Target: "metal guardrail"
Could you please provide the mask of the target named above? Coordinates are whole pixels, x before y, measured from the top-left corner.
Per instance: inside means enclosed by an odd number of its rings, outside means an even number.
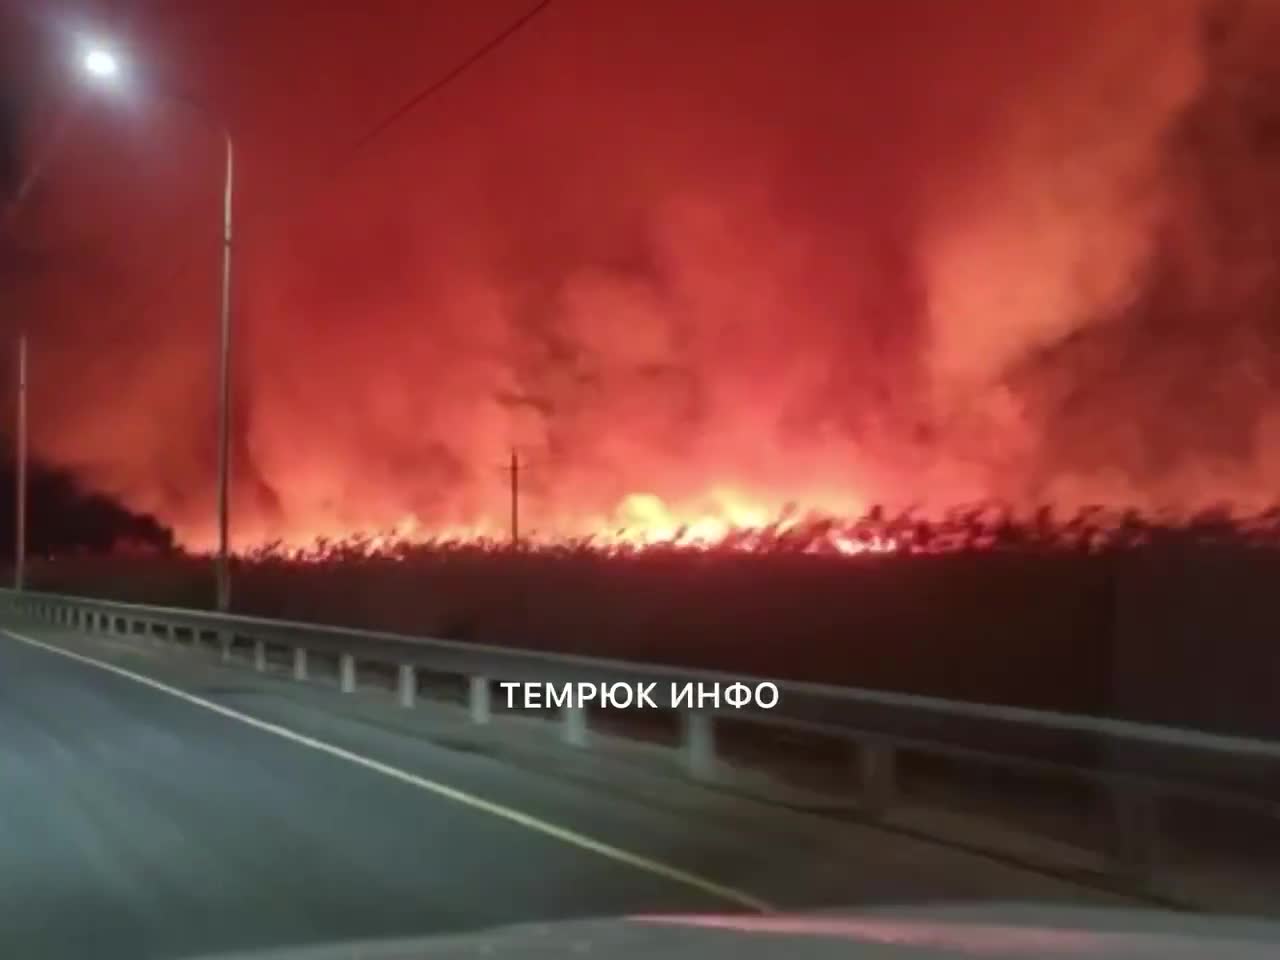
[[[412,709],[420,695],[420,673],[466,677],[469,715],[474,723],[489,723],[495,682],[654,684],[654,703],[680,713],[680,757],[690,776],[705,781],[718,777],[717,726],[726,719],[849,742],[855,746],[860,809],[869,817],[881,817],[894,805],[900,754],[917,753],[1018,771],[1042,773],[1090,783],[1109,792],[1114,813],[1112,863],[1115,873],[1139,882],[1150,873],[1158,840],[1158,804],[1166,797],[1187,797],[1280,819],[1280,743],[1099,718],[850,688],[536,651],[184,609],[147,606],[61,595],[0,590],[0,606],[32,618],[78,630],[126,636],[146,636],[220,651],[221,661],[232,662],[238,650],[249,649],[254,670],[268,670],[268,651],[289,651],[295,680],[309,679],[308,652],[336,657],[339,691],[356,691],[362,664],[395,667],[399,705]],[[779,690],[778,702],[771,708],[672,700],[673,686],[727,684],[770,682]],[[591,733],[586,710],[563,706],[558,714],[562,738],[571,745],[588,747]]]

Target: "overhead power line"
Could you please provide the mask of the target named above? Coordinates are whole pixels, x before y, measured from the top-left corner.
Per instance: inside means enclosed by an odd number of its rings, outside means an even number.
[[[353,152],[359,150],[412,112],[424,102],[450,85],[472,67],[511,38],[550,6],[553,0],[542,0],[538,4],[519,17],[440,78],[418,91],[354,142],[351,148]]]

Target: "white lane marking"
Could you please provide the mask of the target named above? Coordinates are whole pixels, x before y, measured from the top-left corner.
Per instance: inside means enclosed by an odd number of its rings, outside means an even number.
[[[0,629],[0,633],[22,643],[122,676],[186,702],[295,743],[344,760],[412,786],[500,818],[612,860],[762,913],[773,912],[774,907],[753,895],[557,825],[520,811],[482,798],[252,716],[173,687],[139,673],[6,629]]]

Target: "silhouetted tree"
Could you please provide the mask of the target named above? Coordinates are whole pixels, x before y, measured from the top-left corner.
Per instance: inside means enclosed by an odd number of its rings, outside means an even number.
[[[28,470],[27,549],[30,556],[55,556],[82,553],[108,553],[114,551],[145,551],[166,552],[174,549],[173,533],[151,516],[133,513],[117,502],[101,494],[84,491],[68,473],[32,463]],[[0,554],[12,561],[14,542],[15,472],[11,461],[0,465],[0,504],[9,505],[9,509],[0,508]]]

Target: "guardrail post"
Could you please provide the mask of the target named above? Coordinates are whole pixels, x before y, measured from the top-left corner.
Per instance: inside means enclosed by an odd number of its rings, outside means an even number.
[[[873,817],[881,817],[887,812],[896,792],[895,753],[891,746],[878,743],[863,743],[858,746],[858,769],[861,792],[861,804],[863,812]]]
[[[349,653],[341,653],[339,660],[340,687],[341,693],[353,693],[356,688],[356,666],[354,656]]]
[[[260,639],[254,639],[254,667],[257,672],[266,672],[266,646],[264,641]]]
[[[485,724],[489,722],[491,715],[489,678],[482,676],[470,676],[469,681],[469,706],[472,722],[478,724]]]
[[[1156,798],[1148,791],[1133,787],[1121,787],[1112,792],[1113,825],[1112,852],[1109,865],[1112,875],[1124,883],[1141,888],[1149,887],[1156,866],[1158,843],[1158,804]]]
[[[567,744],[577,747],[584,747],[588,744],[589,734],[586,708],[580,707],[573,707],[566,705],[561,708],[562,734],[562,740]]]
[[[682,732],[681,749],[687,772],[696,779],[708,780],[715,778],[717,765],[715,749],[714,718],[712,714],[704,711],[692,710],[683,710],[680,715]]]
[[[417,677],[415,667],[410,664],[400,664],[398,671],[398,697],[400,706],[406,708],[412,708],[415,702],[417,687]]]
[[[296,647],[293,652],[293,678],[298,681],[306,681],[308,676],[307,661],[307,650],[302,647]]]
[[[232,657],[233,635],[231,631],[221,630],[218,633],[218,640],[220,648],[220,658],[222,663],[231,663]]]

